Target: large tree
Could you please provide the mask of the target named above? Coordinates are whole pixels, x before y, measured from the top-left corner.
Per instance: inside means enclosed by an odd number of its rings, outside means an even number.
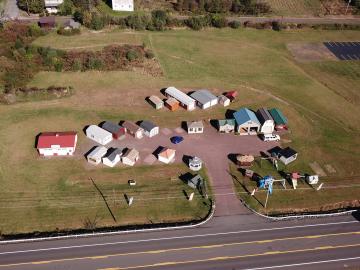
[[[29,13],[39,13],[43,12],[44,8],[44,0],[18,0],[17,3],[19,8]]]

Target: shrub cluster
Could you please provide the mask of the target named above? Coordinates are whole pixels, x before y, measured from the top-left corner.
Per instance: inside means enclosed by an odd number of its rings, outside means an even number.
[[[60,27],[57,31],[57,32],[59,35],[70,36],[77,35],[81,33],[81,30],[79,29],[73,28],[67,29],[63,27]]]

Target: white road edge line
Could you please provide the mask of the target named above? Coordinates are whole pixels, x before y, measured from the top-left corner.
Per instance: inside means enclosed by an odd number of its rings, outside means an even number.
[[[89,247],[94,247],[115,245],[122,244],[137,243],[157,241],[171,240],[178,239],[193,238],[215,236],[222,235],[239,234],[255,232],[268,231],[279,230],[294,229],[310,227],[316,227],[336,225],[343,224],[358,223],[358,221],[343,221],[345,222],[329,223],[303,225],[283,227],[268,228],[255,230],[247,230],[241,231],[223,232],[210,234],[196,235],[192,235],[173,237],[159,238],[155,238],[135,240],[124,241],[114,242],[100,243],[81,245],[67,246],[48,248],[39,249],[21,250],[15,251],[1,252],[0,255],[37,252],[57,250],[71,249]]]
[[[317,261],[308,262],[293,264],[282,265],[272,266],[262,267],[252,268],[242,269],[245,270],[260,270],[271,269],[280,268],[291,267],[295,267],[307,265],[318,264],[328,263],[333,262],[348,261],[352,260],[356,260],[360,259],[360,257],[353,257],[349,258],[345,258],[329,260]]]

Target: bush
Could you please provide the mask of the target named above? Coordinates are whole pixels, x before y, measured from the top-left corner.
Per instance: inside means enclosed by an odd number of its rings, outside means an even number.
[[[39,13],[43,12],[44,8],[44,1],[42,0],[17,0],[17,4],[19,8],[27,12],[34,13]]]
[[[75,11],[73,16],[75,21],[80,23],[83,24],[83,13],[81,11],[77,10]]]
[[[161,10],[154,10],[152,13],[152,25],[155,30],[162,31],[164,30],[168,22],[168,15],[165,11]]]
[[[103,65],[103,63],[101,59],[95,57],[91,57],[88,59],[87,68],[90,69],[94,69],[98,70],[102,69]]]
[[[139,55],[137,51],[133,50],[129,50],[126,54],[126,57],[128,61],[133,61],[139,58]]]
[[[82,69],[82,63],[80,59],[75,59],[72,66],[72,70],[75,71],[81,71]]]
[[[55,71],[58,72],[62,72],[63,70],[63,62],[59,60],[57,60],[54,65]]]
[[[104,18],[101,16],[95,13],[93,13],[92,16],[90,26],[90,28],[96,30],[100,30],[104,28]]]
[[[281,26],[279,22],[277,21],[273,21],[272,24],[272,29],[275,31],[280,31],[281,30]]]
[[[64,1],[58,8],[60,16],[61,15],[72,15],[74,12],[75,7],[72,1],[73,0],[64,0]]]
[[[195,30],[200,30],[210,25],[209,18],[208,16],[193,16],[186,20],[186,25],[192,29]]]
[[[28,29],[28,35],[32,37],[36,37],[43,36],[45,33],[39,26],[38,24],[34,23],[30,25]]]
[[[129,28],[137,30],[145,30],[151,23],[151,19],[146,15],[135,14],[128,16],[126,19],[126,24]]]
[[[219,28],[223,28],[227,26],[228,24],[228,22],[225,16],[224,15],[216,14],[217,15],[212,15],[210,19],[211,19],[211,25],[214,27]]]
[[[65,29],[64,27],[60,27],[57,31],[57,34],[67,36],[71,36],[76,35],[81,33],[80,29]]]
[[[229,24],[230,27],[234,29],[237,29],[241,27],[241,23],[238,21],[231,21]]]

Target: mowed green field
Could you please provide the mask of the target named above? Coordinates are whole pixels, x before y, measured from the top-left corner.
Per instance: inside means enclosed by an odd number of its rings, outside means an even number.
[[[137,72],[102,72],[66,73],[44,72],[38,74],[30,85],[44,87],[51,85],[72,85],[76,95],[58,100],[21,103],[10,106],[0,106],[0,127],[2,131],[0,135],[0,181],[2,188],[0,194],[0,230],[4,233],[84,227],[87,217],[98,220],[97,226],[181,220],[203,217],[208,209],[201,198],[190,204],[181,193],[186,186],[182,183],[170,181],[170,177],[186,171],[184,165],[106,169],[89,167],[81,155],[86,152],[87,140],[82,132],[84,126],[106,120],[152,120],[162,127],[178,127],[183,120],[222,118],[227,110],[221,106],[206,111],[198,110],[191,112],[180,110],[174,113],[165,110],[155,111],[144,101],[145,97],[154,94],[161,96],[160,89],[172,85],[189,91],[198,88],[208,88],[218,94],[228,90],[238,90],[239,98],[228,109],[235,109],[245,106],[255,109],[261,106],[281,108],[289,119],[291,132],[283,138],[288,141],[284,146],[290,145],[299,152],[299,159],[289,166],[287,170],[302,170],[310,172],[309,163],[316,161],[321,167],[329,163],[336,171],[322,181],[352,176],[352,184],[360,184],[360,169],[358,165],[360,161],[359,136],[360,132],[359,79],[360,62],[330,62],[297,64],[285,47],[289,42],[309,42],[359,40],[360,31],[324,31],[304,30],[279,32],[249,29],[212,29],[198,32],[186,30],[163,32],[124,32],[118,31],[91,35],[94,44],[112,42],[141,41],[153,49],[164,71],[164,77],[150,77]],[[48,130],[75,130],[79,132],[79,142],[78,155],[72,159],[40,159],[34,149],[35,137],[39,132]],[[156,200],[151,204],[134,203],[134,208],[126,209],[122,193],[129,192],[126,183],[129,177],[140,179],[139,196],[154,198],[162,194],[173,194],[181,199]],[[337,192],[343,196],[326,197],[327,203],[336,203],[343,197],[347,200],[358,200],[358,195],[347,188],[338,187]],[[104,189],[110,205],[116,214],[116,223],[90,181],[88,177],[93,177],[100,188]],[[69,39],[51,34],[36,41],[37,45],[70,44]],[[86,38],[74,36],[70,47],[84,47],[89,45]],[[295,194],[292,207],[303,207],[301,194]],[[96,203],[92,208],[88,207],[87,201]]]

